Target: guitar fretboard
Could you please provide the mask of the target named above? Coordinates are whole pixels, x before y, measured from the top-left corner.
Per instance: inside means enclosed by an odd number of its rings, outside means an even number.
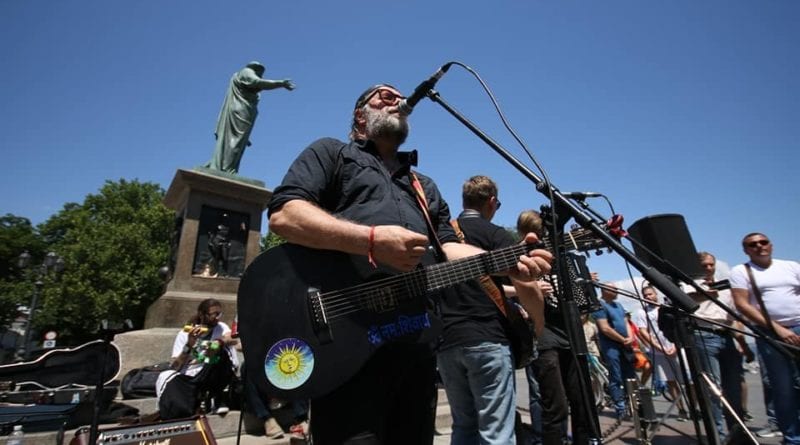
[[[494,274],[511,269],[517,262],[519,257],[537,246],[530,244],[512,246],[453,261],[431,265],[420,270],[392,276],[336,291],[327,293],[320,296],[329,320],[348,315],[353,312],[361,310],[371,302],[389,299],[404,299],[417,298],[426,293],[444,288],[489,274]]]

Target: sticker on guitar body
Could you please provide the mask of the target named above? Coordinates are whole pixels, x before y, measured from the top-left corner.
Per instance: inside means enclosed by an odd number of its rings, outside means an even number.
[[[314,355],[310,346],[302,340],[295,338],[285,338],[275,343],[267,353],[264,366],[267,378],[275,387],[286,390],[298,388],[308,380],[312,373],[314,366]]]
[[[398,316],[397,321],[378,326],[371,326],[367,331],[368,341],[374,345],[379,345],[383,343],[406,335],[415,333],[431,327],[429,313],[425,312],[421,314],[409,316]]]

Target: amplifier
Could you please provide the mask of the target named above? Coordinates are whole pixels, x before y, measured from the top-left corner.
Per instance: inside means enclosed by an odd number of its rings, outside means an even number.
[[[99,430],[96,445],[107,444],[119,445],[124,444],[151,445],[217,445],[207,419],[204,415],[191,418],[167,421],[148,424],[140,424]],[[87,427],[77,433],[70,445],[88,445],[89,437],[89,431]]]

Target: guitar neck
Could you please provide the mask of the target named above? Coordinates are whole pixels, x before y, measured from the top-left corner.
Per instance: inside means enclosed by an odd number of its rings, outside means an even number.
[[[424,285],[425,291],[431,291],[443,288],[485,275],[506,271],[515,266],[520,256],[535,247],[534,245],[517,245],[445,263],[441,263],[429,266],[423,270],[411,274],[410,278],[416,282],[409,283],[416,287]]]

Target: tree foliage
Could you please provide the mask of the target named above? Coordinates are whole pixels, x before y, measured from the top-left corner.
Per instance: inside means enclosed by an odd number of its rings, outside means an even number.
[[[19,305],[27,305],[32,291],[32,286],[25,281],[27,277],[17,265],[18,257],[25,251],[29,252],[32,264],[40,264],[44,256],[45,244],[34,227],[28,219],[10,214],[0,217],[0,326],[6,326],[16,314],[16,310]]]
[[[147,307],[161,295],[164,284],[158,273],[159,268],[167,264],[173,213],[161,203],[164,193],[158,184],[121,180],[117,182],[107,181],[97,194],[89,194],[82,204],[69,203],[38,228],[41,238],[52,251],[64,258],[66,266],[61,278],[48,277],[48,282],[43,288],[38,311],[33,324],[41,330],[52,329],[58,331],[61,339],[74,344],[96,338],[96,332],[101,320],[117,321],[131,318],[137,328],[142,326]]]
[[[266,235],[261,238],[260,242],[261,250],[262,252],[268,249],[284,243],[286,242],[286,240],[273,232],[269,231]]]

